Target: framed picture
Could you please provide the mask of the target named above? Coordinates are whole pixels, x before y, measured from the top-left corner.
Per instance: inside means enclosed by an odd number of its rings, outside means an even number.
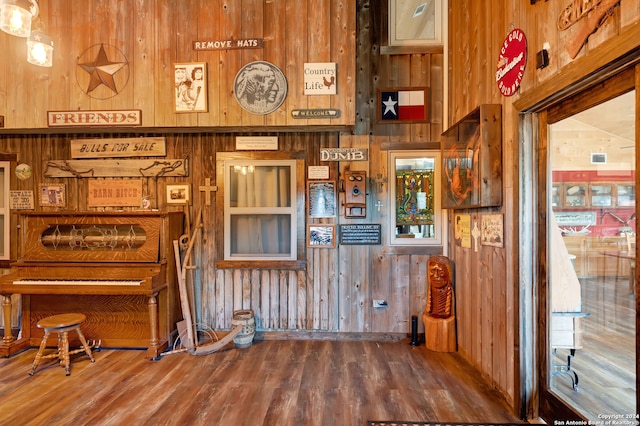
[[[188,112],[205,112],[208,110],[207,93],[207,64],[203,62],[196,63],[174,63],[174,98],[175,112],[179,113]]]
[[[480,106],[443,133],[441,142],[442,148],[443,171],[442,180],[442,207],[446,209],[456,209],[501,206],[502,202],[502,131],[501,104],[486,104]]]
[[[487,246],[504,247],[503,224],[503,214],[483,214],[481,217],[481,244]]]
[[[63,207],[66,205],[65,190],[65,184],[39,184],[40,200],[40,206],[48,206]]]
[[[166,185],[166,200],[167,204],[187,204],[190,198],[190,186],[187,184],[183,184],[179,185]]]
[[[335,248],[335,225],[331,224],[308,224],[307,231],[308,238],[307,241],[307,246],[314,248]]]
[[[447,11],[447,0],[389,0],[389,19],[388,26],[389,30],[388,41],[389,46],[424,46],[439,45],[443,44],[444,23],[443,18],[443,10]]]
[[[309,208],[308,212],[308,216],[312,218],[327,218],[336,216],[336,186],[335,181],[309,181],[307,189],[307,196]]]
[[[378,90],[378,109],[377,120],[378,124],[419,123],[424,123],[429,121],[429,113],[428,109],[429,101],[429,92],[427,87],[400,87],[396,88],[384,88]]]

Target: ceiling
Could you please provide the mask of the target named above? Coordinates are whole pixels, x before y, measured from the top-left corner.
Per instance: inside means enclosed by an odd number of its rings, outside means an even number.
[[[586,125],[594,126],[601,131],[623,139],[634,145],[635,137],[635,113],[634,109],[635,97],[635,90],[613,99],[574,116],[572,118]]]
[[[635,169],[635,90],[628,93],[567,118],[550,126],[550,159],[554,170],[612,170],[628,172]],[[594,161],[594,154],[604,155],[604,163]]]

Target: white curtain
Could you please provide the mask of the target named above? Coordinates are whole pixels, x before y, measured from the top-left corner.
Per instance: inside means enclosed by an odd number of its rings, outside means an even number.
[[[238,183],[238,207],[284,207],[289,205],[290,178],[289,167],[259,166],[245,173],[231,171],[237,173]],[[289,220],[281,220],[275,214],[260,214],[253,216],[241,216],[237,218],[236,235],[236,254],[278,254],[283,252],[288,252],[290,244],[289,237]]]

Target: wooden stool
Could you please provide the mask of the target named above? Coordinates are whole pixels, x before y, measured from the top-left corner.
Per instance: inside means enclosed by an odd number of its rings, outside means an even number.
[[[71,355],[84,351],[89,357],[92,363],[95,361],[92,355],[91,350],[87,342],[80,329],[80,325],[87,317],[83,314],[77,313],[67,313],[47,317],[42,319],[37,323],[37,327],[44,329],[44,335],[37,353],[34,360],[30,375],[34,375],[36,369],[42,359],[51,358],[58,358],[65,369],[66,376],[70,376],[70,371],[69,367]],[[58,332],[58,352],[47,355],[43,355],[47,342],[48,337],[53,332]],[[77,333],[82,345],[80,349],[69,351],[68,332],[74,329]]]

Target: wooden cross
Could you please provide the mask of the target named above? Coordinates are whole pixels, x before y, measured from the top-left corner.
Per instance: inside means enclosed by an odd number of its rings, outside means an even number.
[[[379,199],[375,205],[377,207],[377,211],[380,211],[382,206],[383,206],[383,204]]]
[[[478,238],[481,234],[480,230],[478,227],[477,222],[475,222],[471,234],[474,240],[474,251],[477,252],[478,250]]]
[[[217,186],[212,186],[211,183],[211,179],[206,177],[205,181],[205,185],[203,186],[199,186],[199,191],[201,192],[205,192],[205,205],[208,205],[207,206],[211,205],[211,192],[213,192],[217,191]]]

